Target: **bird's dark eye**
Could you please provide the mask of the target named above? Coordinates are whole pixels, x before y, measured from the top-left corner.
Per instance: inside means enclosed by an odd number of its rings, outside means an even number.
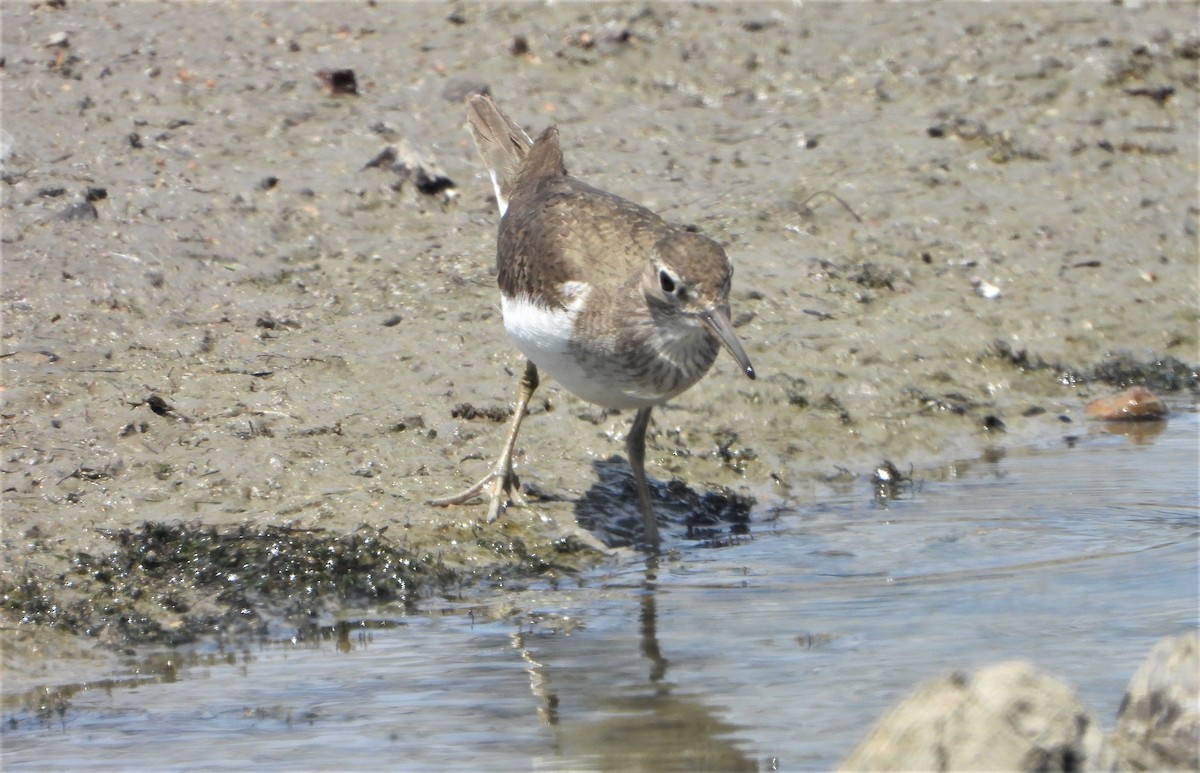
[[[676,287],[676,282],[666,270],[660,270],[660,285],[663,291],[669,294],[674,292]]]

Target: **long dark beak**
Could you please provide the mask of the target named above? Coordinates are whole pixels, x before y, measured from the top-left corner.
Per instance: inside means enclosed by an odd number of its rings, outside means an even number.
[[[734,332],[726,310],[713,306],[700,313],[699,318],[717,337],[733,357],[748,378],[755,379],[756,375],[748,357]]]

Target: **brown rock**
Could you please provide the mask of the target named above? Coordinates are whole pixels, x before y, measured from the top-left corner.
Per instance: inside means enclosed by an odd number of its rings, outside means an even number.
[[[1016,770],[1059,771],[1114,770],[1115,759],[1097,720],[1068,685],[1038,672],[1026,662],[1007,662],[984,667],[972,679],[958,672],[926,684],[882,718],[864,741],[841,763],[840,770]]]
[[[1088,403],[1084,411],[1088,417],[1103,420],[1158,420],[1167,416],[1167,408],[1163,401],[1144,387],[1132,387],[1121,393],[1097,398]]]
[[[1112,741],[1125,766],[1133,770],[1200,770],[1200,639],[1194,634],[1162,639],[1132,678],[1122,703]]]

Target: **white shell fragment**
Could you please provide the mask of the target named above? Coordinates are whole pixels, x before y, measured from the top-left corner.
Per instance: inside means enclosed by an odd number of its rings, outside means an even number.
[[[988,282],[979,277],[972,277],[970,281],[977,295],[987,299],[995,299],[1001,296],[1002,293],[999,287]]]

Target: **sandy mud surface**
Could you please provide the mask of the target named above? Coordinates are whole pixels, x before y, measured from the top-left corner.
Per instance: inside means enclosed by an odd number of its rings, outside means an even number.
[[[9,677],[27,667],[31,640],[50,657],[95,641],[105,647],[265,629],[273,612],[316,617],[334,604],[405,600],[479,580],[573,571],[615,546],[636,515],[621,443],[629,418],[583,403],[546,380],[524,429],[518,466],[532,503],[487,526],[479,508],[433,509],[425,501],[461,489],[486,471],[502,440],[521,362],[502,329],[494,278],[495,206],[466,129],[460,96],[483,84],[531,132],[557,122],[572,173],[721,240],[736,266],[732,314],[760,378],[748,382],[724,354],[704,382],[655,413],[646,461],[675,542],[696,510],[736,521],[810,503],[831,485],[862,485],[885,458],[905,472],[1081,433],[1087,399],[1136,382],[1189,409],[1197,394],[1197,62],[1193,4],[640,5],[380,3],[7,3],[3,4],[3,291],[3,632]],[[390,145],[409,166],[367,165]]]

